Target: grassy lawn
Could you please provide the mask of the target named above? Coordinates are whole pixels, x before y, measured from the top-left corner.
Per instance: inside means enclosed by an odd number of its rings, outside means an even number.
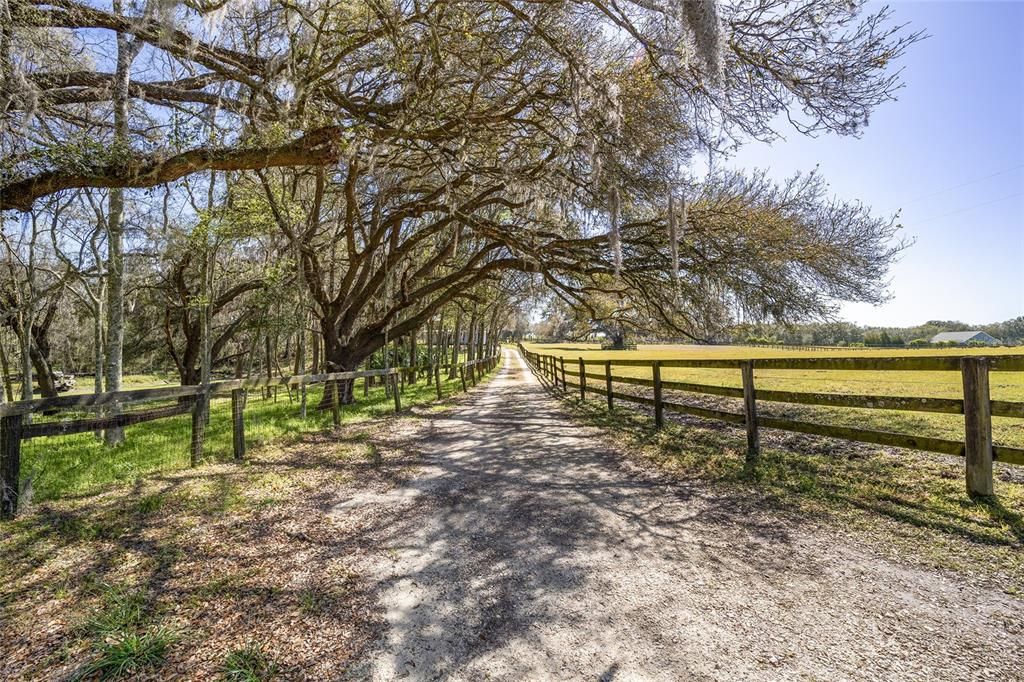
[[[359,384],[356,405],[344,407],[342,427],[332,429],[331,415],[312,411],[319,394],[311,392],[309,416],[304,421],[281,390],[276,402],[252,392],[246,413],[249,451],[242,462],[231,459],[228,401],[215,403],[208,432],[208,462],[187,468],[188,416],[129,427],[125,445],[111,452],[90,435],[48,439],[33,446],[31,468],[37,472],[35,504],[14,520],[0,523],[0,617],[5,634],[0,640],[0,679],[206,679],[215,680],[338,679],[377,637],[382,623],[371,591],[377,577],[360,574],[366,555],[381,549],[367,534],[392,525],[396,511],[380,504],[334,512],[334,505],[367,490],[386,490],[410,477],[419,460],[414,447],[420,413],[448,409],[446,402],[435,402],[435,387],[420,381],[403,392],[403,406],[423,406],[394,415],[392,400],[376,389],[365,399]],[[462,393],[457,381],[442,382],[446,398]]]
[[[905,451],[776,431],[762,431],[762,458],[753,472],[744,467],[745,431],[727,424],[670,414],[663,429],[655,428],[652,415],[639,409],[617,408],[609,413],[603,400],[595,398],[580,406],[572,393],[565,401],[576,417],[588,424],[608,428],[608,437],[633,456],[653,464],[670,476],[722,487],[748,498],[752,496],[810,522],[837,525],[865,536],[881,554],[996,580],[1007,593],[1024,597],[1024,472],[1015,467],[997,465],[994,499],[973,500],[965,493],[962,459]]]
[[[331,516],[330,506],[368,486],[389,486],[404,475],[413,458],[402,449],[390,449],[374,440],[379,429],[366,423],[343,426],[339,432],[304,433],[287,442],[256,447],[244,463],[222,462],[138,478],[131,486],[112,486],[102,494],[37,503],[30,513],[0,525],[0,619],[6,630],[0,644],[0,679],[161,679],[266,680],[306,675],[311,679],[332,679],[371,642],[378,624],[368,587],[373,581],[358,573],[359,546],[353,539],[366,519]]]
[[[32,500],[42,501],[73,495],[91,495],[110,485],[131,481],[141,476],[188,466],[191,431],[191,416],[186,414],[126,427],[124,443],[116,448],[107,447],[91,433],[31,439],[22,443],[22,480],[30,482]],[[332,412],[315,410],[322,395],[322,386],[310,386],[307,396],[307,417],[301,418],[298,397],[281,387],[274,396],[265,399],[258,390],[250,390],[245,412],[246,438],[249,447],[297,438],[304,434],[324,430],[332,425]],[[210,422],[206,430],[204,454],[208,461],[220,461],[232,458],[230,398],[212,400]],[[393,412],[393,399],[385,396],[383,386],[374,386],[365,398],[360,379],[355,390],[356,403],[342,408],[342,424],[357,423]],[[407,384],[402,395],[403,408],[423,404],[436,399],[436,389],[422,378],[415,384]],[[462,390],[458,379],[446,380],[442,374],[442,395],[449,396]],[[144,403],[139,409],[149,409],[162,403]]]
[[[867,395],[947,398],[962,399],[962,380],[959,372],[893,371],[755,370],[755,383],[758,388],[799,392],[844,393]],[[780,350],[735,346],[640,346],[637,351],[600,351],[595,344],[525,344],[533,352],[565,357],[567,361],[581,357],[589,360],[694,358],[731,359],[795,357],[888,357],[897,356],[1022,354],[1024,350],[1014,348],[972,349],[851,349],[831,351]],[[761,414],[839,425],[890,431],[958,440],[963,438],[963,415],[773,403],[760,401],[758,406]],[[692,368],[663,368],[663,380],[742,387],[739,370]],[[990,388],[992,400],[1024,401],[1024,372],[991,372]],[[993,438],[999,444],[1024,448],[1024,420],[996,416],[993,420]],[[666,399],[742,411],[740,401],[697,394],[666,392]],[[645,367],[613,367],[613,375],[650,378],[650,370]],[[602,371],[594,366],[587,371]],[[648,396],[652,390],[641,388]]]

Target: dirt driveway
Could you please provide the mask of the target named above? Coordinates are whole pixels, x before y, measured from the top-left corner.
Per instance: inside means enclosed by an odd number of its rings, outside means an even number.
[[[672,680],[894,679],[905,680],[1024,679],[1024,607],[1020,600],[955,575],[895,564],[838,531],[787,521],[738,495],[712,494],[697,484],[659,481],[602,444],[593,430],[574,424],[546,394],[515,353],[508,351],[500,374],[456,410],[430,417],[416,444],[425,457],[422,472],[401,488],[363,495],[338,504],[337,514],[361,505],[390,506],[396,520],[372,539],[379,549],[367,570],[382,576],[379,591],[387,626],[377,647],[349,672],[354,679],[511,679]]]

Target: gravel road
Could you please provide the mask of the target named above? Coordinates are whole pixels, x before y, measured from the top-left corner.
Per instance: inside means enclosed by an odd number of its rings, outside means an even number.
[[[476,390],[453,411],[429,415],[414,444],[425,462],[415,477],[393,491],[370,492],[339,504],[339,511],[362,504],[387,507],[391,521],[377,531],[370,575],[381,576],[377,589],[386,625],[377,646],[349,672],[355,679],[790,680],[911,680],[1024,679],[1024,602],[953,574],[896,564],[838,530],[786,520],[737,493],[713,493],[696,483],[666,481],[639,469],[600,440],[598,432],[574,423],[543,390],[515,352],[507,351],[497,378]]]

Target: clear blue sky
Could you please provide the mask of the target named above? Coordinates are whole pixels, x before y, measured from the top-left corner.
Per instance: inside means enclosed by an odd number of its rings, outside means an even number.
[[[917,240],[891,272],[891,302],[877,307],[865,304],[844,304],[840,317],[862,324],[904,326],[935,319],[958,319],[970,323],[995,322],[1024,314],[1024,2],[892,2],[894,21],[926,30],[931,37],[911,47],[903,60],[905,85],[895,101],[878,108],[861,138],[843,138],[833,135],[811,139],[786,130],[786,140],[769,145],[748,143],[727,165],[770,169],[772,176],[781,179],[818,165],[837,197],[859,199],[885,215],[902,208],[904,234]]]

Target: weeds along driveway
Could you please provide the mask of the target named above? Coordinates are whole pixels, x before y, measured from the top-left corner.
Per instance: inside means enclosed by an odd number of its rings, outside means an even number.
[[[352,679],[584,679],[588,680],[753,679],[1024,679],[1022,603],[1013,597],[959,575],[897,564],[841,532],[788,519],[741,495],[710,492],[697,484],[662,481],[603,445],[598,431],[574,423],[543,391],[516,354],[508,350],[499,376],[453,411],[431,417],[413,443],[423,457],[421,473],[399,488],[361,494],[337,504],[332,513],[343,516],[363,506],[390,508],[393,523],[378,525],[364,541],[377,549],[362,573],[381,577],[377,592],[387,624],[376,645],[348,672]]]

